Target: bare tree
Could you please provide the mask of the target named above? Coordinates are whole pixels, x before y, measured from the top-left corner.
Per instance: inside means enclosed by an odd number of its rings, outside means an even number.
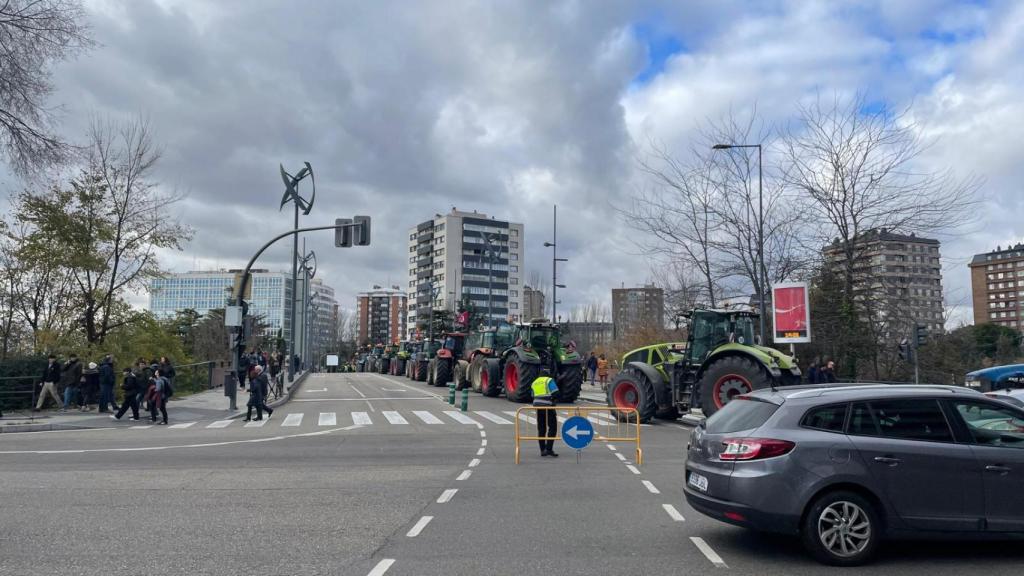
[[[670,260],[666,262],[659,263],[652,267],[652,275],[656,286],[662,288],[664,295],[664,304],[667,321],[672,323],[674,330],[680,330],[685,313],[699,306],[706,306],[711,305],[702,299],[705,293],[700,284],[683,262],[679,260]]]
[[[67,157],[68,147],[53,131],[54,111],[47,107],[47,100],[52,92],[51,66],[93,45],[80,0],[0,0],[0,146],[15,171],[24,176],[60,162]]]
[[[54,245],[64,246],[59,255],[63,266],[72,273],[78,304],[78,319],[90,344],[102,343],[110,331],[132,320],[132,314],[119,314],[122,293],[130,289],[147,289],[149,280],[162,274],[156,255],[157,249],[178,249],[191,237],[191,230],[178,222],[171,210],[182,195],[163,192],[151,179],[153,169],[160,156],[147,123],[142,119],[123,123],[95,120],[91,131],[86,166],[68,189],[57,189],[45,195],[25,193],[19,197],[19,219],[35,226],[30,245],[36,255],[43,255]]]

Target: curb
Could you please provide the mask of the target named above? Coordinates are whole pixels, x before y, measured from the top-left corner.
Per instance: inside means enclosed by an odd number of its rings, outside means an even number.
[[[70,424],[55,424],[47,423],[45,424],[12,424],[0,426],[0,434],[5,433],[17,433],[30,432],[62,430],[87,430],[93,427]]]

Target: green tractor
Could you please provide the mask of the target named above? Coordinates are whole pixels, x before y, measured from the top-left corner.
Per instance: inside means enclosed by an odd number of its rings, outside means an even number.
[[[455,382],[459,388],[468,386],[486,396],[495,397],[501,393],[502,388],[500,375],[495,375],[487,368],[488,360],[498,358],[515,343],[518,331],[516,325],[506,322],[500,322],[497,326],[471,332],[466,338],[462,360],[456,368]]]
[[[427,382],[430,369],[430,361],[441,346],[441,342],[434,340],[425,340],[417,343],[411,358],[409,373],[410,378],[415,381]]]
[[[663,343],[636,349],[624,355],[621,370],[607,388],[608,406],[615,408],[635,408],[642,423],[653,418],[675,419],[695,406],[700,408],[709,417],[735,396],[763,388],[799,384],[802,375],[794,358],[772,348],[754,344],[754,326],[759,316],[751,311],[698,309],[689,313],[689,337],[686,343]]]
[[[531,384],[541,373],[546,367],[556,379],[559,391],[557,398],[559,402],[570,403],[577,399],[582,389],[583,379],[583,359],[572,344],[563,344],[560,330],[557,325],[542,319],[518,326],[514,345],[504,351],[499,357],[487,360],[486,365],[488,381],[500,377],[507,399],[514,402],[526,403],[532,400]]]
[[[404,375],[406,371],[406,365],[411,355],[411,347],[412,343],[408,341],[401,341],[397,347],[394,356],[390,359],[389,374],[395,376]]]

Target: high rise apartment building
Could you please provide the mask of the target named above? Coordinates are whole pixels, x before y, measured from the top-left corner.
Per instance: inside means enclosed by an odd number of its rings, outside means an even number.
[[[524,320],[528,321],[532,319],[545,317],[546,308],[545,307],[545,295],[541,290],[535,289],[528,286],[523,286],[523,311],[522,316]]]
[[[645,327],[655,327],[662,328],[664,324],[664,294],[663,289],[648,285],[643,287],[612,289],[612,303],[613,337],[617,339],[637,329]]]
[[[439,214],[409,229],[408,282],[409,306],[407,320],[407,336],[414,335],[418,321],[425,321],[431,307],[456,311],[463,298],[468,298],[476,311],[495,320],[520,321],[523,317],[523,277],[525,268],[523,240],[523,224],[504,221],[476,212],[464,212],[454,209],[445,215]]]
[[[973,310],[975,324],[991,323],[1024,331],[1024,253],[1024,244],[1017,244],[1004,249],[1000,247],[991,252],[975,255],[969,265],[971,273]]]
[[[857,238],[857,252],[854,256],[854,289],[857,297],[866,301],[878,319],[887,321],[896,335],[909,335],[914,324],[924,325],[930,331],[942,331],[944,323],[944,313],[939,241],[914,235],[903,235],[881,230],[870,230]],[[822,253],[835,270],[842,269],[849,256],[840,243],[832,243]]]
[[[407,301],[406,294],[397,287],[385,290],[376,285],[373,290],[358,294],[357,299],[357,322],[358,326],[357,341],[358,345],[369,345],[395,343],[407,337],[406,325]]]

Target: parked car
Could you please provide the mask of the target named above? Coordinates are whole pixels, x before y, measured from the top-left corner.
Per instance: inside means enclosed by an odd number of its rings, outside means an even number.
[[[964,387],[917,385],[795,386],[740,395],[695,429],[687,449],[684,496],[695,510],[721,521],[757,530],[798,535],[808,551],[821,562],[845,567],[869,562],[883,539],[936,536],[1001,538],[1024,530],[1024,411]]]

